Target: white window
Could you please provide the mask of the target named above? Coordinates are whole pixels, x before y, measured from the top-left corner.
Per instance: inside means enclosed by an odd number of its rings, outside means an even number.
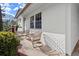
[[[42,26],[41,21],[41,12],[35,15],[35,28],[37,29],[41,29]]]
[[[42,28],[42,24],[41,19],[42,21],[41,12],[35,15],[36,16],[31,16],[30,19],[30,28],[41,29]]]
[[[30,28],[34,28],[34,16],[33,16],[31,17],[30,18]]]

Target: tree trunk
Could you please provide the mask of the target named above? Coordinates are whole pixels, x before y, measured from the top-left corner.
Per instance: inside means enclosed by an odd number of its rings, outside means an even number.
[[[0,31],[4,30],[3,29],[3,27],[2,16],[1,9],[1,5],[0,7]]]

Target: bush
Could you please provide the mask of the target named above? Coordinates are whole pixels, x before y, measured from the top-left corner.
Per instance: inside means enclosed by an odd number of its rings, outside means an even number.
[[[19,46],[20,42],[17,38],[14,33],[10,32],[0,32],[0,55],[3,56],[13,56],[17,55],[17,46]]]

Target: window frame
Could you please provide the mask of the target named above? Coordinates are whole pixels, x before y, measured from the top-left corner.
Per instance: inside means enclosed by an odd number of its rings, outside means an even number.
[[[30,28],[33,29],[34,29],[34,16],[31,16],[30,19]],[[33,27],[32,28],[32,26],[33,26]]]
[[[41,29],[42,27],[42,13],[41,12],[36,14],[35,15],[35,28],[37,29]]]

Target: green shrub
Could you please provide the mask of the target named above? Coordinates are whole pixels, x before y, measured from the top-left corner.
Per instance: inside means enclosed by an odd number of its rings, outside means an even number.
[[[19,46],[20,42],[17,38],[14,33],[10,32],[0,32],[0,55],[3,56],[13,56],[17,55],[17,46]]]

